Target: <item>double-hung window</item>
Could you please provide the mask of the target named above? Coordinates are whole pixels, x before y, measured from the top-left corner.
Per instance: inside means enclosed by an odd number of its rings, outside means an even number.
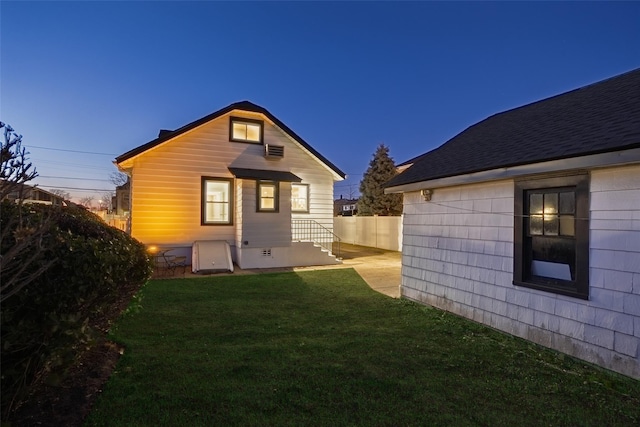
[[[230,117],[230,141],[237,142],[253,143],[262,144],[263,140],[263,129],[264,125],[262,120],[258,120],[234,117]]]
[[[589,180],[587,174],[553,178],[517,181],[515,187],[514,268],[514,284],[566,295],[587,299],[589,294],[588,276],[589,238]]]
[[[232,224],[232,208],[233,204],[232,179],[203,177],[201,186],[202,196],[202,204],[201,223],[204,225],[228,225]]]
[[[307,184],[291,183],[291,208],[292,212],[305,213],[309,213],[309,185]]]
[[[279,198],[279,186],[278,182],[272,181],[258,181],[257,188],[257,210],[260,212],[278,212]]]

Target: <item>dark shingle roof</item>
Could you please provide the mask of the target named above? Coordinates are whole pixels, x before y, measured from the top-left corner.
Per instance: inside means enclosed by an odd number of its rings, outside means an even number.
[[[161,130],[157,138],[147,143],[133,149],[115,158],[116,163],[120,163],[182,134],[188,131],[226,114],[234,110],[248,111],[263,114],[322,162],[341,177],[345,179],[346,175],[341,170],[322,155],[266,109],[249,101],[241,101],[230,105],[175,130]]]
[[[391,187],[494,169],[640,147],[640,68],[600,82],[530,104],[494,115],[468,128],[439,147],[421,156],[416,157],[413,165],[387,183],[385,187]]]

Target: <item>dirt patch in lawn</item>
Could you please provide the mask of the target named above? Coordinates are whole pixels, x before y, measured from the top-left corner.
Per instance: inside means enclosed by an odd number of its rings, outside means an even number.
[[[71,366],[63,373],[61,381],[55,385],[48,385],[42,378],[30,386],[27,398],[17,406],[7,419],[11,426],[51,426],[80,427],[89,414],[113,371],[123,351],[123,347],[106,339],[107,332],[112,324],[128,306],[133,295],[140,289],[139,285],[133,285],[121,290],[119,299],[110,311],[100,318],[94,320],[93,325],[94,329],[100,332],[101,336],[93,346],[79,355]]]
[[[83,422],[90,412],[104,386],[114,369],[120,356],[122,349],[119,345],[108,341],[103,341],[81,355],[76,362],[69,370],[60,384],[56,386],[47,385],[42,382],[34,384],[31,388],[29,397],[9,418],[11,425],[20,426],[64,426],[71,427],[82,426]]]

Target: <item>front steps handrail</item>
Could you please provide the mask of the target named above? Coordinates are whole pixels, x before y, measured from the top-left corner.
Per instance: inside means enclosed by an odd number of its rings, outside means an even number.
[[[325,227],[321,224],[314,220],[302,219],[292,220],[292,241],[311,241],[320,246],[324,249],[333,254],[338,258],[340,258],[340,243],[341,239],[329,229]]]

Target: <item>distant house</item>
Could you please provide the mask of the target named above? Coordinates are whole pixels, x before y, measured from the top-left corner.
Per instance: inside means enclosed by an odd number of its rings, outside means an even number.
[[[627,375],[640,379],[640,69],[495,115],[473,125],[434,150],[412,160],[410,166],[387,184],[386,192],[404,193],[402,297],[430,304]]]
[[[346,178],[343,172],[266,109],[245,100],[232,104],[175,130],[162,130],[157,138],[116,158],[117,167],[130,176],[130,195],[131,234],[144,243],[181,250],[189,257],[195,241],[225,241],[230,245],[232,259],[242,268],[262,268],[329,264],[340,262],[317,244],[324,244],[330,250],[333,239],[333,184]]]
[[[344,199],[342,198],[334,200],[334,216],[352,216],[357,214],[357,205],[358,199]]]
[[[112,205],[113,213],[120,216],[126,216],[129,214],[130,206],[130,181],[128,181],[121,185],[116,187],[115,195],[112,198]]]
[[[44,204],[56,206],[66,206],[68,202],[62,197],[37,187],[24,184],[11,184],[15,187],[11,192],[7,194],[6,199],[14,201],[22,200],[23,203],[29,203]]]

